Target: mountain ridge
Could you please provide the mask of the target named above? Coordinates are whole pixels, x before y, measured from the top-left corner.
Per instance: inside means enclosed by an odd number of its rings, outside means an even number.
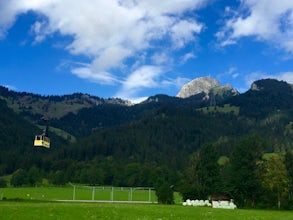
[[[70,95],[54,96],[42,96],[37,94],[22,92],[17,92],[10,90],[6,87],[0,86],[0,98],[5,100],[8,106],[16,112],[25,116],[32,121],[38,121],[41,117],[45,117],[49,119],[58,119],[70,113],[77,114],[80,110],[105,105],[116,105],[124,107],[142,105],[152,105],[154,106],[162,104],[196,107],[213,106],[217,105],[235,96],[239,96],[241,94],[235,89],[229,85],[222,86],[217,80],[207,76],[197,78],[185,84],[176,96],[171,96],[160,94],[152,96],[140,103],[134,104],[129,101],[118,98],[109,98],[105,99],[87,94],[79,93],[74,93]],[[293,90],[293,85],[280,81],[269,79],[262,79],[252,83],[250,89],[243,94],[249,93],[253,91],[259,91],[263,86],[261,82],[265,81],[272,82],[278,81],[284,85],[288,84],[287,91],[290,86]],[[272,83],[268,87],[273,86],[271,87],[277,86]]]
[[[87,94],[79,93],[75,93],[68,95],[63,95],[59,96],[55,95],[49,96],[44,96],[36,94],[24,92],[16,92],[0,85],[0,97],[6,101],[8,106],[15,110],[14,111],[19,113],[24,112],[31,112],[39,117],[43,117],[44,116],[49,119],[52,118],[59,118],[71,112],[75,113],[81,109],[90,107],[97,106],[104,104],[112,104],[123,105],[127,106],[132,105],[129,100],[123,100],[119,98],[109,98],[105,99]],[[59,105],[55,103],[63,103],[63,106],[57,106]],[[62,110],[59,108],[62,107]]]

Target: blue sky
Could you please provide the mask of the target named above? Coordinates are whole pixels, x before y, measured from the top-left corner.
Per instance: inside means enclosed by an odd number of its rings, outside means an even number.
[[[264,78],[276,78],[293,84],[293,0],[161,0],[82,0],[0,0],[0,84],[16,91],[22,91],[45,95],[61,95],[81,92],[105,98],[116,97],[136,101],[157,94],[176,95],[184,84],[198,77],[209,76],[216,79],[223,85],[229,84],[241,92],[245,92],[253,81]]]

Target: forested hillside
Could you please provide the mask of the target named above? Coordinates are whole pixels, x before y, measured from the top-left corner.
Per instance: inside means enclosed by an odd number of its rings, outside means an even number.
[[[253,83],[250,90],[240,96],[234,97],[226,101],[227,103],[241,107],[241,114],[251,118],[259,119],[263,119],[278,112],[281,113],[289,113],[290,116],[290,111],[293,107],[292,96],[292,85],[287,84],[286,82],[269,79],[264,80],[260,80]]]
[[[12,185],[27,185],[42,184],[42,179],[46,177],[52,184],[63,184],[70,182],[99,185],[138,186],[173,186],[173,190],[180,191],[185,198],[205,198],[214,193],[223,193],[234,197],[240,206],[256,206],[254,205],[274,206],[277,199],[289,205],[289,196],[293,191],[289,186],[293,186],[293,155],[293,91],[291,85],[275,80],[261,80],[254,83],[249,91],[240,95],[218,99],[216,103],[203,99],[203,93],[185,99],[160,95],[155,96],[140,104],[130,106],[122,104],[108,103],[83,107],[77,110],[76,104],[72,104],[73,109],[63,103],[64,97],[54,99],[55,106],[64,106],[65,112],[58,117],[50,118],[52,147],[48,149],[32,148],[33,135],[41,131],[41,127],[37,127],[33,124],[39,119],[32,117],[35,107],[29,107],[24,111],[14,107],[13,96],[6,95],[4,99],[9,100],[11,109],[3,99],[0,107],[0,129],[1,133],[0,146],[0,176],[12,174],[12,180],[21,175],[25,178],[23,182],[11,181]],[[75,142],[54,133],[56,128],[76,138]],[[275,182],[282,181],[282,188],[267,183],[274,170],[273,176],[278,176]],[[260,196],[265,191],[271,198]],[[278,168],[270,167],[271,164],[279,164]],[[31,102],[37,107],[37,101]],[[14,96],[22,96],[14,92]]]
[[[2,175],[11,173],[20,168],[24,168],[29,169],[33,165],[38,165],[42,159],[45,154],[46,156],[48,152],[47,152],[42,149],[34,149],[33,147],[34,135],[42,133],[43,127],[37,127],[19,115],[9,108],[4,100],[0,100],[0,152],[1,150],[0,159],[0,176]],[[50,132],[50,134],[55,146],[60,146],[66,144],[67,142],[59,137]]]

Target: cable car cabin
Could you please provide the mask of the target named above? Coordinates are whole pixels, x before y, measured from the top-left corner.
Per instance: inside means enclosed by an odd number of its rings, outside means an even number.
[[[48,137],[44,135],[36,135],[35,138],[34,143],[34,147],[39,147],[50,148],[50,141],[49,137]]]

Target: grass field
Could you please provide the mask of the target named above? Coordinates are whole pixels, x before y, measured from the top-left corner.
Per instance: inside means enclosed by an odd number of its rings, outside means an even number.
[[[90,219],[119,220],[150,220],[154,219],[159,220],[170,220],[174,219],[187,220],[191,219],[206,220],[293,220],[293,212],[287,211],[246,210],[240,210],[242,209],[233,210],[215,209],[208,207],[189,207],[178,205],[139,204],[128,204],[106,203],[75,203],[41,202],[22,201],[18,202],[14,201],[0,201],[0,219],[19,220],[37,220],[41,219],[48,220],[65,219],[76,220]]]
[[[193,207],[180,205],[181,198],[177,193],[175,197],[177,205],[163,205],[155,204],[156,198],[153,190],[151,193],[151,203],[147,204],[141,204],[117,202],[118,201],[130,201],[130,193],[129,188],[114,188],[110,187],[98,188],[94,188],[94,195],[92,187],[76,187],[75,192],[75,201],[73,201],[73,187],[31,187],[29,188],[0,188],[0,219],[9,220],[60,219],[80,220],[85,219],[112,219],[143,220],[154,219],[158,220],[169,219],[179,219],[186,220],[190,219],[207,220],[293,220],[293,211],[248,210],[238,209],[234,210],[214,209],[210,207]],[[148,201],[150,191],[135,188],[132,193],[132,201]],[[68,200],[72,202],[57,202],[51,200]],[[114,196],[113,201],[111,201],[111,192],[114,192]],[[97,202],[97,200],[108,200],[108,202]],[[76,200],[88,200],[85,202],[80,202]]]
[[[0,200],[4,198],[7,199],[14,199],[37,200],[95,200],[134,201],[145,201],[153,203],[157,201],[157,198],[154,190],[143,189],[139,188],[112,187],[102,187],[74,186],[69,186],[67,187],[27,187],[15,188],[11,187],[5,188],[0,188]],[[181,198],[176,195],[177,202],[181,202]]]

